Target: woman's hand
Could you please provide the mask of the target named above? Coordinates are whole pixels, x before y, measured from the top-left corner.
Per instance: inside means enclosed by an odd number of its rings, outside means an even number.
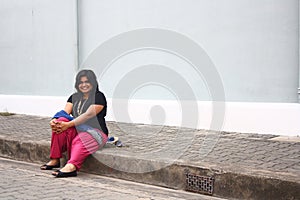
[[[59,134],[71,127],[73,126],[72,122],[68,122],[58,121],[56,119],[52,119],[50,122],[50,126],[53,132],[56,132],[54,133]]]
[[[56,128],[56,133],[60,133],[66,130],[71,127],[72,127],[72,123],[70,122],[58,121],[57,123],[56,121],[56,126],[57,130]]]
[[[50,121],[50,126],[53,132],[57,133],[58,129],[57,127],[57,123],[58,123],[55,118]]]

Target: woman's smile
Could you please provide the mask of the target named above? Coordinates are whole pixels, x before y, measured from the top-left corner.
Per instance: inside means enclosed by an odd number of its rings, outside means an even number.
[[[87,77],[86,76],[82,76],[84,77],[81,77],[79,84],[79,88],[80,92],[84,93],[85,94],[89,93],[92,89],[93,86],[90,83]]]

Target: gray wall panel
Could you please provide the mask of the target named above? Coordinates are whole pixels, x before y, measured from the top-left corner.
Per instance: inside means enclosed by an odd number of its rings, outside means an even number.
[[[223,81],[227,101],[250,102],[298,102],[297,90],[299,81],[298,65],[298,20],[298,0],[222,0],[189,0],[185,1],[177,0],[168,1],[152,0],[131,0],[127,1],[117,0],[107,1],[89,0],[80,2],[80,61],[84,64],[92,52],[101,44],[116,35],[137,29],[151,27],[171,30],[185,35],[199,44],[211,59],[219,73]],[[127,58],[120,59],[112,66],[109,74],[101,80],[104,88],[111,97],[117,83],[126,73],[118,76],[119,71],[130,71],[135,66],[151,63],[147,58],[155,55],[145,51]],[[185,78],[190,84],[193,89],[198,100],[211,100],[204,80],[194,79],[193,72],[188,70],[186,66],[174,58],[162,54],[153,59],[153,64],[166,63],[174,70],[178,69],[180,73],[185,74]],[[148,88],[144,90],[140,89],[136,98],[153,99],[171,99],[168,93],[164,94]],[[94,66],[95,70],[102,71],[98,69],[105,66]]]
[[[0,94],[46,95],[52,95],[56,96],[67,95],[73,91],[74,76],[77,62],[76,58],[77,54],[76,49],[76,9],[74,0],[66,0],[64,1],[54,0],[32,1],[26,0],[19,1],[1,0],[0,13],[0,66],[1,70],[0,79]]]

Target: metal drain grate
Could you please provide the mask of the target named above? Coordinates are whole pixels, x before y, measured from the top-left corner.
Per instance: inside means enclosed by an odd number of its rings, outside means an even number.
[[[188,173],[186,173],[186,190],[203,194],[207,194],[211,195],[213,194],[214,184],[214,177],[203,176],[195,175]]]

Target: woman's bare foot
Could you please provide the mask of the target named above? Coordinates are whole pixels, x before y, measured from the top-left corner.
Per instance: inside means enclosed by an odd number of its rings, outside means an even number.
[[[58,159],[51,159],[47,164],[47,165],[52,166],[58,165],[60,162],[60,160]]]
[[[40,169],[45,170],[52,170],[54,168],[59,168],[60,166],[60,159],[51,159],[48,163],[41,166]]]
[[[70,163],[66,164],[63,168],[62,167],[59,171],[67,173],[76,171],[76,169],[75,165],[74,165]],[[51,174],[56,175],[58,174],[58,171],[55,171]]]
[[[76,169],[75,165],[74,165],[70,163],[66,164],[62,169],[59,170],[62,172],[71,172],[76,170]]]

